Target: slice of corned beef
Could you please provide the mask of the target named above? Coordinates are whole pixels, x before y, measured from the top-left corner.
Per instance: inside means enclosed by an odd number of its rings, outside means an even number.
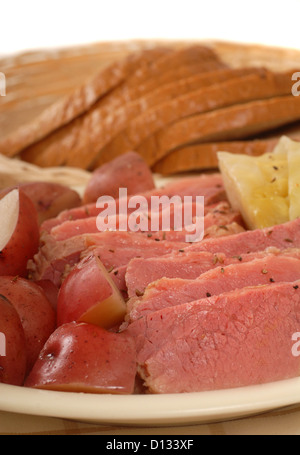
[[[233,235],[238,234],[245,231],[245,229],[239,224],[235,222],[232,223],[224,225],[220,225],[218,224],[212,225],[205,229],[204,234],[204,239],[214,238]]]
[[[243,253],[261,251],[269,247],[275,247],[280,249],[293,248],[300,248],[300,219],[295,220],[269,228],[246,231],[235,235],[209,239],[194,244],[186,248],[186,251],[208,251],[216,253],[221,252],[228,256],[239,255]]]
[[[148,287],[142,297],[134,299],[130,302],[128,308],[130,312],[126,319],[132,321],[148,314],[167,307],[174,306],[227,292],[245,287],[271,284],[282,282],[292,282],[300,279],[300,250],[298,250],[297,258],[284,255],[269,255],[264,258],[258,259],[254,259],[249,262],[240,262],[226,266],[218,267],[208,271],[195,280],[172,279],[164,278],[155,282]]]
[[[221,254],[217,256],[209,252],[192,252],[186,255],[183,248],[181,254],[164,257],[140,258],[136,258],[130,261],[127,267],[126,274],[126,283],[129,297],[134,297],[137,295],[142,295],[149,284],[163,277],[171,278],[194,279],[198,277],[203,273],[212,268],[220,265],[219,259],[223,265],[226,256]],[[238,262],[238,258],[234,261]]]
[[[202,174],[199,176],[193,177],[177,178],[154,192],[151,194],[158,195],[166,195],[170,197],[177,195],[181,197],[188,196],[196,197],[197,196],[204,196],[205,201],[205,205],[209,205],[219,201],[227,200],[222,176],[219,172],[214,174]]]
[[[69,268],[74,266],[80,259],[90,252],[90,249],[95,249],[101,260],[106,268],[111,271],[128,264],[131,259],[139,257],[145,257],[162,256],[182,249],[187,243],[163,240],[156,236],[150,236],[140,233],[114,232],[102,232],[104,233],[89,234],[73,237],[65,241],[58,242],[54,240],[52,236],[47,234],[43,235],[43,243],[32,261],[29,262],[28,267],[29,274],[34,280],[47,279],[54,282],[58,286],[60,286],[62,278]]]
[[[44,235],[38,252],[34,257],[34,258],[28,261],[27,268],[29,278],[38,281],[41,279],[45,279],[53,282],[56,286],[60,286],[62,278],[65,272],[79,262],[82,251],[89,247],[88,246],[85,236],[74,237],[67,241],[63,242],[58,242],[48,235]]]
[[[136,342],[138,371],[150,393],[173,393],[196,392],[232,388],[272,382],[299,376],[300,366],[300,358],[293,355],[293,334],[299,332],[300,316],[300,280],[292,283],[284,283],[239,289],[231,292],[154,312],[134,322],[126,329]]]
[[[252,261],[255,259],[264,258],[270,254],[275,255],[279,254],[293,257],[300,258],[300,249],[294,249],[280,250],[277,248],[269,248],[263,251],[246,254],[227,256],[221,252],[217,254],[206,251],[194,252],[196,251],[187,252],[183,248],[180,252],[162,257],[142,258],[135,258],[129,262],[126,272],[126,284],[129,298],[135,298],[137,293],[142,296],[148,285],[162,278],[196,279],[202,274],[219,266],[224,267],[228,265]]]
[[[104,218],[101,224],[105,225],[105,229],[110,230],[119,230],[121,225],[126,225],[128,232],[133,228],[138,232],[152,232],[152,221],[154,218],[156,231],[160,231],[164,230],[163,218],[164,214],[160,207],[159,214],[149,211],[142,214],[137,214],[138,218],[137,223],[133,224],[134,220],[133,215],[114,215]],[[215,227],[215,231],[220,235],[226,235],[229,228],[226,226],[236,223],[243,226],[243,222],[240,213],[232,209],[228,203],[220,203],[213,209],[208,211],[204,216],[204,228],[206,231],[204,238],[213,235],[212,230],[207,228]],[[98,217],[90,217],[65,221],[52,229],[51,234],[55,239],[60,241],[65,240],[71,237],[83,234],[99,232],[99,228]],[[197,215],[197,203],[183,203],[180,211],[183,223],[185,213],[192,215],[192,222],[195,223],[194,217]],[[175,206],[172,204],[170,208],[170,225],[171,233],[175,229],[176,220],[174,216]],[[181,238],[179,230],[172,234],[176,238]]]
[[[107,231],[102,233],[95,233],[72,236],[64,240],[58,241],[50,234],[43,233],[42,238],[42,245],[33,260],[29,261],[28,266],[28,270],[31,277],[36,280],[43,279],[51,280],[56,286],[60,285],[62,278],[80,259],[86,253],[88,253],[90,248],[98,247],[99,255],[105,263],[108,270],[115,269],[127,265],[130,260],[134,258],[147,258],[151,257],[162,256],[180,251],[186,247],[186,237],[192,233],[187,231],[177,232],[176,231],[151,233],[111,232]],[[229,235],[233,232],[242,229],[239,225],[233,223],[229,225],[218,227],[212,226],[208,228],[207,235]],[[126,276],[123,268],[119,275],[123,284]],[[122,284],[122,291],[124,287]]]
[[[204,196],[205,207],[216,203],[220,201],[227,201],[221,174],[217,173],[212,175],[204,174],[200,176],[176,179],[174,182],[169,183],[162,188],[159,188],[142,194],[150,204],[151,196],[163,196],[165,195],[171,197],[176,195],[182,198],[185,196],[189,196],[193,197],[195,202],[196,196]],[[41,230],[49,233],[56,226],[66,221],[82,219],[90,217],[97,217],[101,211],[101,209],[97,208],[97,204],[92,203],[73,209],[64,211],[57,217],[43,223]],[[119,200],[116,200],[116,210],[119,210]]]

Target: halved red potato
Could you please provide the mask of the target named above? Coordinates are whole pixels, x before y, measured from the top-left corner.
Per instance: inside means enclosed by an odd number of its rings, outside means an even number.
[[[0,275],[15,275],[26,276],[27,263],[34,255],[38,251],[39,243],[39,228],[36,210],[33,203],[27,195],[21,189],[14,189],[11,191],[0,194]]]
[[[20,386],[23,385],[25,377],[27,364],[27,353],[25,333],[21,323],[20,318],[16,310],[6,297],[0,294],[0,383]]]
[[[92,254],[76,265],[64,281],[59,292],[57,306],[57,325],[59,326],[68,322],[77,321],[92,323],[106,329],[110,329],[119,325],[123,322],[126,312],[126,304],[119,290],[100,260],[96,255]]]
[[[0,279],[0,294],[6,298],[11,303],[18,313],[24,332],[27,351],[27,373],[31,370],[40,352],[48,338],[54,331],[56,327],[56,314],[42,289],[36,284],[23,278],[17,277],[2,276]]]
[[[110,196],[115,198],[119,198],[119,188],[126,188],[128,195],[136,194],[148,191],[154,189],[155,185],[151,170],[142,157],[137,152],[128,152],[103,165],[94,171],[88,184],[85,190],[83,201],[85,204],[98,201],[96,200],[101,196]]]
[[[133,394],[136,372],[136,355],[135,344],[132,338],[123,333],[115,334],[92,324],[72,322],[61,326],[50,336],[30,374],[25,382],[25,386],[35,388],[74,392],[122,394]]]

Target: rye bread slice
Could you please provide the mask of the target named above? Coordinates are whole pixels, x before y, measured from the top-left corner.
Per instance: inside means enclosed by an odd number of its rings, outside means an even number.
[[[219,109],[190,117],[177,122],[148,138],[136,149],[151,166],[156,163],[170,152],[178,148],[198,143],[218,142],[231,141],[245,139],[252,136],[275,129],[275,128],[295,122],[300,119],[300,99],[291,95],[287,95],[235,105],[225,108]]]
[[[237,154],[245,154],[251,156],[259,156],[263,154],[272,152],[278,141],[277,139],[266,139],[264,140],[232,141],[224,142],[216,142],[192,145],[176,149],[165,156],[152,167],[153,172],[155,172],[165,176],[169,176],[176,173],[194,171],[207,169],[213,169],[218,167],[218,162],[217,153],[220,151],[226,151]]]
[[[104,102],[108,104],[112,107],[118,106],[138,98],[141,96],[154,90],[159,86],[165,84],[178,80],[178,78],[187,77],[197,74],[202,71],[212,71],[218,69],[224,69],[228,67],[217,55],[214,51],[207,47],[202,45],[190,45],[179,49],[169,53],[159,59],[153,61],[151,67],[147,66],[141,67],[125,81],[127,82],[116,89],[111,97]]]
[[[142,66],[148,66],[154,60],[172,52],[170,48],[158,47],[157,48],[134,53],[123,59],[115,62],[109,65],[100,71],[94,76],[76,89],[69,95],[59,100],[55,103],[44,110],[39,116],[35,118],[29,123],[25,124],[12,134],[6,137],[0,143],[0,153],[9,156],[13,156],[19,153],[23,149],[30,145],[35,143],[59,128],[67,124],[75,118],[84,113],[100,98],[101,98],[120,84],[133,72]]]
[[[261,69],[254,69],[252,74],[246,68],[244,74],[239,72],[232,71],[232,78],[223,81],[220,74],[211,78],[211,86],[199,87],[187,93],[182,94],[178,93],[178,96],[171,100],[167,100],[152,108],[146,110],[132,120],[129,119],[127,127],[103,150],[100,153],[99,159],[97,164],[103,163],[114,157],[135,149],[148,137],[176,122],[184,118],[197,114],[233,105],[247,102],[258,99],[265,99],[278,96],[291,94],[291,77],[292,73],[275,73]]]
[[[260,74],[263,70],[260,68],[247,68],[229,69],[225,68],[214,71],[210,71],[198,74],[188,77],[181,78],[175,82],[167,83],[163,83],[144,96],[142,96],[136,101],[140,106],[140,116],[135,117],[138,119],[153,108],[173,100],[178,97],[215,84],[222,83],[233,78],[245,76],[251,74]],[[123,131],[102,149],[100,154],[91,167],[96,168],[111,159],[111,156],[118,156],[120,153],[120,147],[124,147],[123,141],[126,141],[126,136]],[[131,123],[129,119],[129,125]]]
[[[244,154],[251,156],[259,156],[265,153],[271,153],[274,149],[281,137],[285,136],[289,137],[295,141],[300,141],[300,125],[298,122],[263,134],[256,139],[250,139],[242,141],[215,142],[185,146],[169,153],[152,167],[153,172],[166,176],[169,176],[177,173],[215,169],[218,168],[218,163],[217,152],[222,151],[227,151],[231,153]]]
[[[164,87],[151,93],[147,96],[114,108],[110,105],[106,105],[101,101],[95,105],[87,116],[79,119],[66,128],[57,132],[44,141],[24,152],[22,156],[25,160],[33,161],[37,164],[43,166],[60,164],[66,164],[70,166],[89,167],[95,168],[117,156],[133,149],[149,135],[175,121],[194,114],[246,101],[290,93],[290,74],[276,74],[260,69],[246,69],[244,73],[240,70],[210,72],[210,85],[207,89],[208,79],[204,74],[204,88],[185,94],[186,85],[180,84],[184,91],[182,95],[170,100],[170,95],[174,94],[174,87]],[[94,159],[88,166],[87,161],[93,154]],[[116,101],[116,97],[111,97],[112,101]],[[72,146],[72,154],[68,150]]]
[[[175,81],[178,77],[178,71],[184,67],[191,71],[189,75],[205,71],[211,71],[226,67],[213,52],[202,46],[197,46],[197,65],[195,65],[195,52],[194,47],[176,51],[164,58],[158,59],[150,65],[140,68],[119,87],[111,92],[108,96],[93,105],[85,115],[76,118],[66,126],[57,130],[43,140],[24,150],[21,155],[23,160],[32,162],[41,166],[50,166],[65,165],[88,168],[104,145],[108,143],[114,136],[124,128],[129,118],[133,118],[140,113],[139,104],[133,102],[148,91],[153,89],[152,85],[148,89],[145,83],[148,79],[158,87],[161,73],[168,70],[170,78],[167,82]]]

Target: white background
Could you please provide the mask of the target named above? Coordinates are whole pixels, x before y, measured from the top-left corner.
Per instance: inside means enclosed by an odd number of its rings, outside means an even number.
[[[116,40],[146,38],[187,39],[204,38],[223,39],[233,41],[248,42],[286,46],[300,49],[300,0],[222,0],[114,0],[0,0],[0,54],[8,54],[37,48],[68,46],[74,44],[81,44],[105,40]]]

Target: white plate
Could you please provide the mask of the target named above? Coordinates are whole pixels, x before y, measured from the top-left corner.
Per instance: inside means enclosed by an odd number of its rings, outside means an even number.
[[[48,391],[31,389],[0,384],[0,410],[17,413],[39,416],[61,418],[101,424],[147,426],[187,425],[213,422],[244,417],[294,405],[300,402],[300,378],[293,379],[269,384],[229,390],[197,393],[157,395],[130,395],[126,396],[108,395],[99,395]]]
[[[153,395],[102,395],[59,392],[31,389],[0,384],[0,410],[4,411],[24,414],[67,419],[78,421],[102,424],[144,426],[167,426],[200,424],[245,417],[293,405],[300,404],[300,377],[290,380],[256,386],[226,390],[196,393]],[[156,186],[163,186],[175,178],[165,178],[155,175]]]

